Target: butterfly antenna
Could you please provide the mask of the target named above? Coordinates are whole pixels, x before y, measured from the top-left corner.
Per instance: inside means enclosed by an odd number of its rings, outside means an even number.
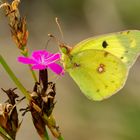
[[[58,27],[59,31],[61,35],[61,39],[64,40],[64,36],[62,30],[58,17],[57,18],[56,16],[55,21]]]
[[[61,43],[61,42],[58,38],[51,34],[48,34],[49,37],[54,39],[58,44],[59,46]]]
[[[59,47],[59,50],[61,48],[65,48],[69,50],[72,48],[70,47],[58,39],[58,38],[51,34],[48,34],[49,37],[54,39],[57,43]],[[61,26],[60,25],[59,20],[56,16],[55,20],[58,27],[59,31],[61,35],[61,39],[63,40],[64,38]]]
[[[52,38],[49,38],[46,43],[45,45],[45,49],[47,49],[49,43]]]

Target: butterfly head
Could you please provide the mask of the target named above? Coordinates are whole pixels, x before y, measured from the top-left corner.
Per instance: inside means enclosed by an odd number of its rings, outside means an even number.
[[[70,54],[70,52],[72,49],[73,48],[67,45],[68,44],[63,43],[57,38],[53,35],[52,34],[48,34],[48,36],[54,39],[57,43],[59,47],[61,52],[66,55]]]
[[[70,54],[72,48],[69,46],[63,43],[60,43],[59,46],[62,53],[66,55]]]

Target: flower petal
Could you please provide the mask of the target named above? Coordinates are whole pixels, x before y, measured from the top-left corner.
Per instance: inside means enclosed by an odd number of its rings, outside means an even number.
[[[25,64],[36,64],[36,61],[30,58],[24,57],[18,57],[18,61]]]
[[[49,56],[50,53],[45,50],[38,50],[33,52],[32,53],[32,57],[35,58],[41,57],[42,55]]]
[[[38,70],[41,70],[46,69],[46,66],[38,64],[37,65],[33,65],[32,68],[32,69],[36,70],[34,69]]]
[[[48,65],[48,69],[49,68],[55,73],[59,75],[64,75],[64,70],[60,65],[55,63],[52,63]]]
[[[52,55],[45,61],[46,66],[47,65],[50,65],[48,64],[53,63],[59,60],[60,60],[61,56],[61,54],[57,53],[56,53]]]
[[[48,52],[45,50],[38,50],[33,52],[31,57],[30,58],[28,57],[29,58],[25,57],[18,57],[18,61],[23,63],[26,64],[33,64],[32,69],[36,69],[41,70],[48,68],[49,68],[55,73],[59,75],[61,74],[62,76],[64,73],[64,72],[63,68],[59,65],[54,62],[58,61],[61,57],[62,56],[58,53],[53,54],[49,52]]]

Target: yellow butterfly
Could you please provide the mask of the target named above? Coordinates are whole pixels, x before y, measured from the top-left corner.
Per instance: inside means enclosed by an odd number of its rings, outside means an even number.
[[[63,44],[60,44],[62,55],[63,64],[65,69],[70,75],[74,80],[80,88],[81,90],[89,99],[99,101],[109,97],[119,91],[124,85],[127,78],[130,67],[132,66],[138,56],[140,52],[140,31],[136,30],[127,30],[129,31],[124,31],[116,33],[113,33],[96,37],[92,37],[80,42],[72,48],[69,47]]]

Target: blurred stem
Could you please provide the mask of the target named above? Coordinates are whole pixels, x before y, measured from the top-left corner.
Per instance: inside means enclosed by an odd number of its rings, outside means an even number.
[[[49,123],[50,122],[48,117],[45,113],[43,116],[43,117],[46,121],[47,122]],[[61,135],[56,139],[60,140],[64,140],[63,136]]]
[[[41,139],[44,140],[50,140],[47,130],[46,129],[45,136]]]
[[[25,88],[18,79],[8,65],[2,56],[1,54],[0,57],[0,62],[3,67],[7,73],[16,85],[18,88],[24,95],[29,101],[31,98],[30,94],[29,94]]]
[[[27,65],[29,66],[29,69],[35,82],[37,82],[37,78],[35,72],[32,70],[31,65],[32,64]],[[23,56],[28,57],[28,53],[21,53]],[[24,47],[25,47],[25,46],[24,45]]]
[[[32,75],[35,82],[37,82],[37,78],[35,73],[32,69],[30,64],[28,65]]]
[[[14,139],[10,137],[8,133],[1,127],[0,128],[0,134],[3,138],[5,140],[14,140]]]
[[[60,140],[64,140],[64,137],[63,139],[62,135],[57,139]]]

